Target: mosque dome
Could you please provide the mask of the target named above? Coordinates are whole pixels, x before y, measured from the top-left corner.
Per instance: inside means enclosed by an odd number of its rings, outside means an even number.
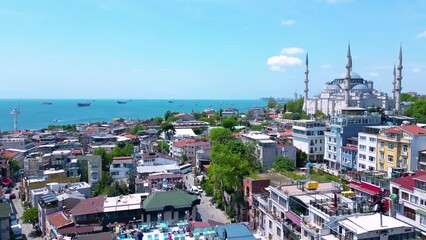
[[[351,71],[350,76],[351,74],[351,79],[362,79],[362,78],[358,73],[354,72]],[[346,76],[346,72],[342,73],[339,77],[340,78],[345,78]]]
[[[366,85],[362,84],[358,84],[356,85],[351,89],[354,90],[369,90],[369,89]]]
[[[340,90],[341,89],[340,86],[339,86],[336,84],[328,84],[330,85],[326,85],[326,89],[329,90]]]

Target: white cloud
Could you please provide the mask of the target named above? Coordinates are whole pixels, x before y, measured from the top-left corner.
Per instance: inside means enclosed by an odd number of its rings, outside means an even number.
[[[280,52],[280,54],[285,55],[290,55],[301,54],[305,53],[305,50],[301,48],[293,47],[291,48],[283,48]]]
[[[281,21],[281,25],[286,26],[290,26],[295,24],[295,21],[291,19],[286,19],[288,20],[283,20]]]
[[[296,57],[287,56],[283,55],[278,55],[280,56],[273,56],[268,58],[267,61],[267,65],[269,65],[271,70],[274,71],[285,71],[285,67],[297,66],[302,64],[302,60],[300,58]]]
[[[414,67],[412,70],[413,73],[418,73],[422,71],[423,70],[419,67]]]
[[[368,75],[372,77],[378,77],[379,75],[379,73],[375,72],[369,72]]]
[[[417,34],[417,38],[426,38],[426,30]]]
[[[325,64],[321,66],[321,69],[331,69],[332,67],[332,65],[330,64]]]

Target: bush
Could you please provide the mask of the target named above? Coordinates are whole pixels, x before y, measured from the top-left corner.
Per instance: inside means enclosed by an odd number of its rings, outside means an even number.
[[[290,159],[285,157],[280,156],[278,157],[277,157],[273,164],[273,168],[278,171],[295,171],[295,165],[293,161],[293,160]]]

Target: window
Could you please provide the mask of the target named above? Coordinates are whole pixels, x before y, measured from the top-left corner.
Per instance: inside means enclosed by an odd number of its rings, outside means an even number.
[[[272,222],[273,221],[269,220],[269,228],[272,229]]]
[[[372,137],[370,137],[369,140],[371,142],[376,142],[376,139]]]
[[[418,213],[420,217],[420,222],[422,225],[426,225],[426,215],[425,215]]]
[[[401,194],[401,198],[408,201],[409,195],[408,193],[402,191]]]
[[[367,140],[366,139],[366,136],[360,136],[360,140],[363,141]]]
[[[418,200],[418,197],[414,196],[416,195],[411,195],[410,198],[410,202],[416,204],[417,204]]]
[[[384,160],[384,153],[380,153],[380,160]]]
[[[359,158],[365,160],[366,159],[366,155],[362,154],[359,154]]]
[[[276,229],[276,233],[279,238],[281,235],[281,230],[278,226]]]
[[[374,152],[375,151],[375,147],[369,147],[369,152]]]
[[[423,205],[421,206],[426,207],[426,199],[420,199],[420,205]]]
[[[375,157],[369,156],[369,161],[374,162],[375,161]]]
[[[360,145],[359,144],[360,148],[361,151],[365,151],[366,149],[366,145]]]
[[[322,144],[322,139],[321,140],[320,138],[319,143]]]
[[[391,162],[392,163],[394,159],[393,160],[393,156],[388,155],[388,162]]]
[[[388,143],[388,148],[389,150],[393,150],[394,148],[394,144],[392,143]]]
[[[403,145],[403,152],[407,152],[408,150],[408,146],[407,145]]]
[[[384,142],[381,142],[380,145],[381,148],[384,148]]]
[[[317,143],[317,139],[315,139],[315,145]]]
[[[319,151],[322,151],[322,147],[319,147]]]

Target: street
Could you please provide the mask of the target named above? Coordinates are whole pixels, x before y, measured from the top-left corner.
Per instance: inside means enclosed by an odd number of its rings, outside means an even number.
[[[217,222],[224,223],[231,222],[223,211],[217,208],[212,204],[210,203],[211,197],[205,195],[205,194],[204,190],[200,195],[201,201],[200,205],[197,206],[198,211],[201,217],[202,221],[207,222],[208,220],[212,220]],[[193,186],[194,184],[194,175],[192,172],[185,175],[186,176],[184,180],[187,187]]]
[[[22,228],[22,232],[24,240],[25,239],[42,239],[38,237],[35,237],[35,231],[33,231],[33,228],[31,224],[23,224],[21,218],[24,211],[24,210],[21,204],[18,195],[19,197],[19,190],[16,189],[16,188],[20,189],[19,188],[21,184],[19,183],[17,183],[12,192],[17,196],[15,199],[11,200],[13,209],[13,213],[14,211],[17,215],[18,220],[19,218],[19,224],[21,224]],[[7,198],[9,198],[9,194],[7,194]]]

